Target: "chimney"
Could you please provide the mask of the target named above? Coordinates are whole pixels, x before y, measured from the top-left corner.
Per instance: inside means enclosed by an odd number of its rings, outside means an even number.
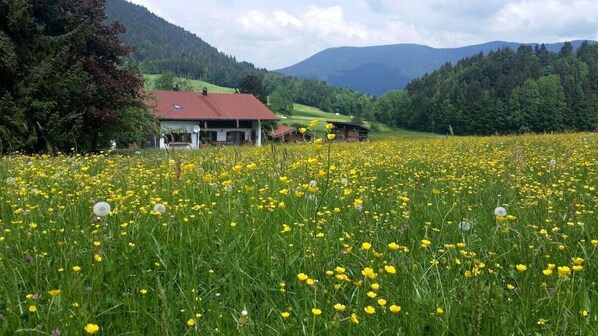
[[[203,87],[202,93],[205,97],[206,96],[208,95],[208,91],[207,87]]]

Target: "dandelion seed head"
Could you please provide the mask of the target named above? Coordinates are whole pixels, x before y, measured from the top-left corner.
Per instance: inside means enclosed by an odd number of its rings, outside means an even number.
[[[153,211],[161,214],[165,212],[166,211],[166,207],[165,205],[161,203],[154,204]]]
[[[100,217],[107,216],[111,211],[111,207],[109,203],[102,201],[101,202],[97,202],[93,207],[93,212],[96,216]]]
[[[498,207],[496,207],[494,211],[494,214],[499,217],[505,217],[507,215],[507,211],[504,207],[500,206]]]
[[[470,230],[472,226],[471,222],[467,221],[461,221],[459,224],[459,228],[463,231],[468,231]]]

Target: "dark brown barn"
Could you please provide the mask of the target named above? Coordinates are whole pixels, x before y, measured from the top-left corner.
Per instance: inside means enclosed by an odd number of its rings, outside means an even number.
[[[335,141],[345,141],[349,142],[366,141],[368,140],[368,135],[371,130],[366,127],[362,125],[353,124],[344,122],[332,121],[327,121],[327,123],[334,125],[333,132],[335,135]]]

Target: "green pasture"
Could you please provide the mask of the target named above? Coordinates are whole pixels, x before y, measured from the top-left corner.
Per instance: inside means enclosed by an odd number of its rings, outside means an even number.
[[[597,255],[598,251],[598,136],[594,133],[538,136],[488,137],[397,138],[361,143],[322,143],[142,151],[123,155],[110,152],[74,156],[14,155],[0,157],[0,335],[491,335],[598,335]]]

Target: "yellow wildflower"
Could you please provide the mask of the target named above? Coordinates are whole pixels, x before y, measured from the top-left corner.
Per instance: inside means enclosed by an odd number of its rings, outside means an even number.
[[[87,334],[93,334],[97,333],[100,329],[98,325],[97,324],[89,323],[85,325],[84,329]]]

